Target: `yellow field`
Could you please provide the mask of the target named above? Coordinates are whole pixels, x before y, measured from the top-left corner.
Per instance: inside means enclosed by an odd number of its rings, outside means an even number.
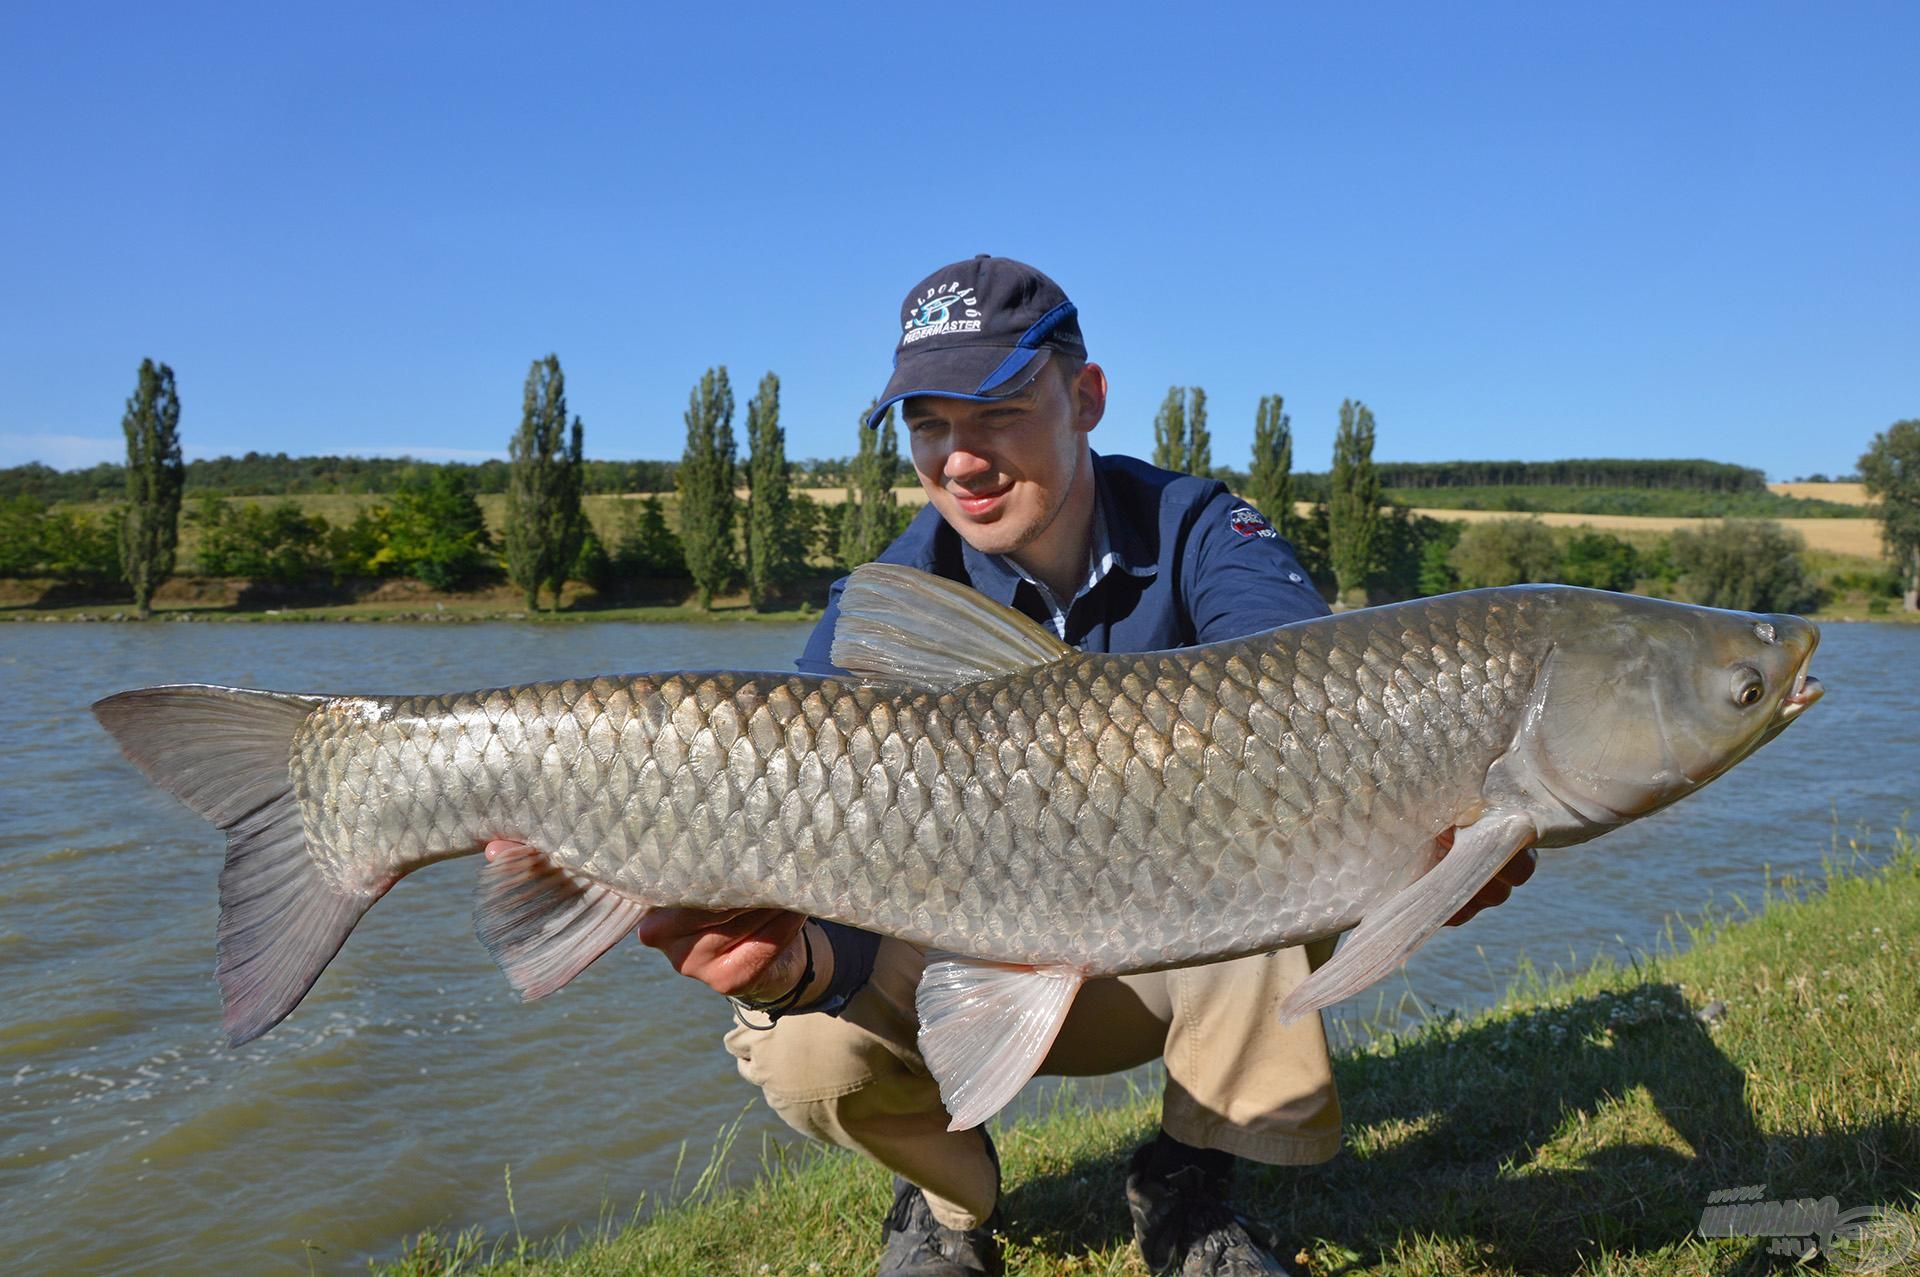
[[[1801,534],[1809,549],[1857,557],[1875,558],[1881,555],[1880,523],[1872,519],[1801,518],[1773,520]],[[1543,513],[1532,516],[1553,527],[1589,526],[1599,530],[1628,534],[1637,532],[1658,534],[1717,522],[1699,518]],[[1444,509],[1420,509],[1415,512],[1443,520],[1470,522],[1529,517],[1511,512]]]
[[[841,504],[846,500],[847,490],[843,487],[795,489],[819,503],[825,505]],[[927,499],[924,489],[914,486],[894,488],[896,501],[903,506],[916,507],[926,504]],[[741,495],[745,497],[744,489]]]
[[[1883,554],[1879,521],[1863,517],[1858,519],[1803,518],[1777,520],[1801,534],[1810,550],[1877,560]],[[1624,535],[1636,533],[1657,534],[1713,522],[1700,518],[1544,513],[1533,516],[1554,527],[1587,526]],[[348,523],[359,510],[382,499],[372,495],[304,495],[290,498],[308,512],[321,514],[336,526]],[[643,494],[585,496],[582,507],[603,540],[616,536],[622,503],[642,499]],[[1771,488],[1794,495],[1864,504],[1865,496],[1859,484],[1778,484]],[[1525,516],[1511,512],[1426,508],[1415,511],[1442,520],[1473,522]],[[504,520],[505,496],[494,494],[477,498],[491,528],[497,535]],[[844,487],[798,489],[823,505],[838,505],[847,498]],[[923,489],[895,488],[895,499],[903,506],[918,507],[927,501]],[[189,554],[197,539],[197,530],[183,525],[182,551]],[[671,522],[676,499],[672,493],[661,496]],[[80,503],[74,508],[104,511],[107,503]],[[230,498],[272,504],[282,498]],[[1312,510],[1307,502],[1297,507],[1304,517]]]
[[[1820,499],[1843,504],[1862,505],[1871,504],[1862,484],[1854,483],[1776,483],[1768,485],[1769,491],[1779,495],[1804,499]]]

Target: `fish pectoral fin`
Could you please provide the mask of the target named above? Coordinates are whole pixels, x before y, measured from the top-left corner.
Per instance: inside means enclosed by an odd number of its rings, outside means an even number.
[[[545,854],[531,847],[519,847],[490,859],[481,871],[475,906],[476,933],[522,998],[531,1002],[563,987],[634,928],[647,905],[555,865]]]
[[[937,1082],[951,1121],[948,1129],[958,1131],[980,1125],[1007,1104],[1038,1069],[1051,1046],[1085,977],[1078,971],[1061,966],[1033,967],[935,952],[926,968],[916,992],[921,1055]]]
[[[1512,856],[1535,840],[1535,825],[1525,812],[1495,811],[1456,831],[1453,845],[1439,863],[1364,918],[1359,927],[1343,940],[1332,959],[1293,989],[1281,1003],[1278,1012],[1283,1023],[1333,1004],[1358,993],[1399,967],[1475,895]]]

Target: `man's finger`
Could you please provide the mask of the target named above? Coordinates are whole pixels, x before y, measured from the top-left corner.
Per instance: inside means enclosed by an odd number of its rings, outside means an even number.
[[[490,862],[502,855],[509,854],[525,848],[528,844],[517,840],[507,839],[494,839],[487,843],[484,850],[485,859]]]

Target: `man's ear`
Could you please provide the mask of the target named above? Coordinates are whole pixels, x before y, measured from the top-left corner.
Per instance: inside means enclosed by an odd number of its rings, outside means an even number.
[[[1072,389],[1076,415],[1075,428],[1083,433],[1091,432],[1103,418],[1108,390],[1107,375],[1098,364],[1090,362],[1082,366]]]

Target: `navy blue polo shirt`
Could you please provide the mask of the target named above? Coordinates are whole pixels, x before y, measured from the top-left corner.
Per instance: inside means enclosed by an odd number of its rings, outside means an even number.
[[[1167,471],[1130,457],[1093,454],[1098,522],[1087,584],[1073,600],[1051,600],[1009,560],[970,547],[931,505],[922,510],[904,533],[881,554],[878,561],[908,566],[963,583],[1051,628],[1073,647],[1092,652],[1146,652],[1226,640],[1329,613],[1290,546],[1261,515],[1219,481]],[[878,936],[839,924],[822,923],[833,944],[836,970],[830,989],[810,1011],[838,1012],[869,977]],[[796,666],[803,674],[844,675],[829,657],[844,577],[830,588],[828,604]]]
[[[1166,471],[1130,457],[1093,455],[1098,516],[1112,560],[1097,582],[1070,602],[1061,638],[1078,649],[1095,652],[1144,652],[1235,638],[1329,612],[1288,545],[1261,516],[1219,481]],[[1054,613],[1040,589],[1006,559],[975,550],[929,505],[878,558],[964,583],[1051,628]],[[828,657],[844,578],[831,586],[827,607],[796,666],[803,674],[841,674]]]

